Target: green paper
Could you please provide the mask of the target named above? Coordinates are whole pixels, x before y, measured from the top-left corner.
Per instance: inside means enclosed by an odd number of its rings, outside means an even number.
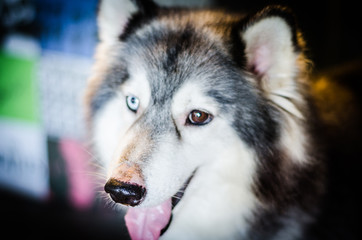
[[[35,69],[36,63],[35,59],[27,59],[16,56],[12,56],[2,52],[0,52],[0,117],[13,118],[33,122],[39,122],[39,112],[37,94],[37,89],[35,83]]]

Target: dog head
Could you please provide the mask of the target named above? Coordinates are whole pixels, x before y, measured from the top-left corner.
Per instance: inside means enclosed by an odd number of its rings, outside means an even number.
[[[94,149],[107,170],[108,181],[105,188],[114,201],[130,206],[149,207],[157,206],[174,196],[202,168],[212,166],[216,169],[221,165],[237,159],[240,168],[235,170],[236,174],[230,174],[230,180],[235,175],[242,176],[245,186],[252,191],[254,185],[263,186],[268,185],[268,178],[257,178],[258,162],[279,155],[288,160],[286,164],[303,164],[309,160],[305,158],[306,145],[305,130],[300,123],[305,120],[302,107],[305,103],[303,88],[306,67],[303,53],[304,43],[296,27],[293,16],[288,9],[276,6],[268,7],[253,15],[227,14],[221,11],[194,10],[161,8],[151,1],[129,1],[103,0],[100,5],[98,22],[100,42],[96,54],[96,63],[89,83],[87,97],[87,113],[94,140]],[[274,166],[275,162],[266,163]]]

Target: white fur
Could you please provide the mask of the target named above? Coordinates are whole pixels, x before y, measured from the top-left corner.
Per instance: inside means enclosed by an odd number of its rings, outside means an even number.
[[[303,117],[299,109],[289,99],[300,101],[300,97],[295,80],[298,71],[297,62],[298,56],[293,47],[291,30],[287,23],[281,17],[270,17],[261,20],[250,27],[241,35],[246,44],[245,50],[249,65],[261,79],[262,87],[268,97],[280,107],[296,117],[302,119]]]
[[[308,137],[304,128],[304,124],[302,124],[296,119],[291,118],[284,113],[284,121],[281,135],[280,140],[280,145],[286,152],[290,157],[288,158],[296,163],[303,164],[308,163],[309,159],[307,158],[306,149],[308,141]]]
[[[101,11],[99,13],[98,18],[99,36],[101,40],[106,43],[113,44],[118,42],[118,38],[121,32],[122,33],[127,22],[129,18],[137,9],[133,2],[130,0],[102,0],[100,7]]]
[[[251,187],[255,170],[255,161],[252,150],[247,148],[231,127],[226,119],[219,116],[215,103],[203,94],[201,85],[190,83],[182,87],[174,98],[173,113],[176,117],[187,115],[191,109],[200,109],[205,110],[215,115],[213,121],[202,127],[182,126],[182,121],[177,123],[184,141],[181,147],[186,158],[197,163],[197,172],[186,190],[182,200],[173,212],[173,221],[170,227],[162,239],[239,239],[248,230],[246,219],[251,216],[253,209],[259,204],[252,192]]]
[[[150,88],[144,72],[137,68],[133,70],[131,67],[132,78],[117,91],[116,89],[116,96],[112,99],[101,109],[94,122],[94,135],[95,149],[108,170],[108,176],[110,172],[109,168],[112,161],[115,166],[119,158],[121,149],[124,147],[121,143],[126,141],[125,137],[128,130],[134,122],[141,114],[148,104],[150,97]],[[140,105],[138,113],[136,114],[130,111],[126,104],[126,96],[131,95],[137,96],[140,100]],[[130,135],[134,133],[127,133]]]
[[[249,67],[254,69],[255,73],[260,77],[262,88],[267,97],[279,108],[285,112],[283,114],[284,120],[280,144],[286,151],[289,155],[291,159],[299,163],[304,163],[308,160],[305,157],[306,137],[304,128],[300,121],[306,120],[301,111],[295,104],[304,105],[304,100],[298,88],[296,77],[298,73],[298,53],[295,52],[293,47],[291,29],[285,20],[279,17],[268,17],[257,22],[247,29],[241,36],[246,44],[246,53]]]
[[[124,134],[126,130],[125,126],[129,125],[133,122],[130,118],[122,115],[122,109],[126,109],[125,102],[126,101],[122,101],[123,97],[120,93],[120,96],[113,99],[106,104],[100,111],[97,115],[94,121],[93,139],[94,143],[94,147],[97,154],[104,165],[106,169],[109,169],[112,158],[120,137]],[[119,111],[116,110],[119,109]]]
[[[216,114],[217,112],[215,103],[205,96],[199,87],[194,84],[186,84],[177,93],[172,103],[172,116],[182,137],[182,142],[181,144],[174,133],[161,136],[156,144],[157,146],[147,167],[143,172],[148,186],[146,199],[140,206],[151,206],[160,203],[176,193],[191,175],[196,168],[211,158],[211,156],[203,157],[197,154],[207,152],[210,148],[205,143],[206,139],[214,138],[212,131],[213,124],[199,128],[185,125],[187,116],[192,110],[197,109]],[[195,136],[204,136],[200,139]]]
[[[271,89],[279,89],[283,82],[289,80],[294,79],[296,64],[296,56],[294,52],[292,40],[291,30],[287,23],[281,17],[269,17],[259,21],[245,31],[242,35],[242,37],[246,44],[245,52],[247,57],[249,66],[254,67],[257,73],[264,76],[265,80]]]
[[[136,63],[134,63],[131,67],[130,65],[129,71],[131,79],[126,81],[121,87],[122,93],[126,96],[132,95],[138,97],[140,101],[140,105],[137,114],[139,116],[149,104],[151,91],[150,92],[150,87],[148,82],[145,70],[138,64],[137,63],[140,61],[135,60]]]
[[[203,91],[203,87],[199,85],[203,80],[199,78],[199,83],[189,82],[184,85],[177,93],[174,97],[172,107],[172,113],[177,123],[180,128],[185,128],[183,126],[188,115],[192,110],[201,110],[209,113],[215,116],[218,115],[218,108],[216,103],[210,98],[206,97]]]

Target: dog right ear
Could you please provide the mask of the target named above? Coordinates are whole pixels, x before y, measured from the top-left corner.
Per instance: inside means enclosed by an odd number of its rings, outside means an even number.
[[[122,35],[129,29],[129,23],[131,18],[135,16],[142,17],[142,16],[147,17],[154,14],[158,6],[151,0],[100,0],[98,14],[98,21],[99,37],[100,41],[111,44],[117,42]]]

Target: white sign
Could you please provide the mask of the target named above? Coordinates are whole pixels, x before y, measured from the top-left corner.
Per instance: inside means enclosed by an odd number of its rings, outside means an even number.
[[[47,152],[46,137],[41,128],[35,124],[12,120],[0,119],[0,185],[12,191],[21,192],[26,195],[40,199],[47,197],[49,189],[49,178]]]

